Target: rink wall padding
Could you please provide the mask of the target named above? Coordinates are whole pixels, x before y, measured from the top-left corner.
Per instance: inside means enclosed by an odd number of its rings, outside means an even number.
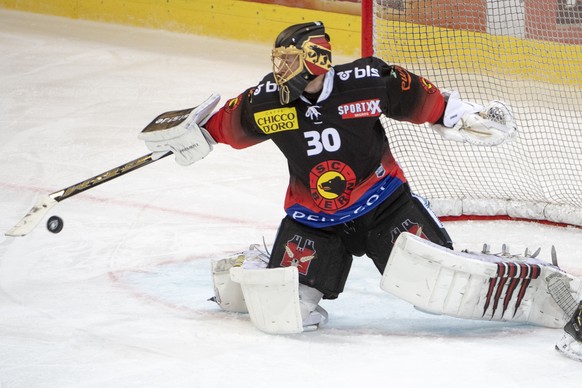
[[[0,8],[79,19],[142,27],[246,41],[264,43],[272,43],[277,34],[288,25],[307,21],[320,20],[325,22],[336,51],[347,55],[360,54],[361,20],[359,16],[317,10],[305,9],[237,0],[42,0],[0,0]]]

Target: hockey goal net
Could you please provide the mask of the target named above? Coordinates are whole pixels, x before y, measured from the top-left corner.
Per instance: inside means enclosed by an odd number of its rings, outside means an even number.
[[[385,123],[393,152],[406,173],[413,190],[430,200],[432,207],[439,216],[488,217],[527,219],[582,226],[582,0],[362,0],[363,55],[375,55],[427,78],[441,88],[458,90],[463,98],[485,105],[495,99],[506,101],[512,108],[518,124],[518,137],[513,143],[490,148],[485,148],[445,141],[434,131],[386,119]]]

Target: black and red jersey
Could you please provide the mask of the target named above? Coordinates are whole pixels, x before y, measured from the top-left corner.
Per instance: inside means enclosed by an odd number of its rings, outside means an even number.
[[[397,66],[392,66],[375,57],[367,57],[348,64],[334,66],[325,76],[323,89],[317,98],[309,99],[304,95],[287,105],[280,104],[277,86],[272,74],[266,75],[261,82],[228,102],[210,118],[205,127],[217,142],[228,144],[236,148],[244,148],[268,139],[272,140],[288,160],[290,179],[285,204],[286,213],[297,221],[318,228],[344,223],[368,212],[388,197],[406,180],[400,167],[392,156],[379,116],[384,115],[393,119],[418,123],[436,123],[443,114],[445,102],[438,88],[425,79]]]

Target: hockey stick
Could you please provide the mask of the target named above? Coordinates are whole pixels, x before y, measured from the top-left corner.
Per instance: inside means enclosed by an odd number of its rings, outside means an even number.
[[[35,228],[54,205],[63,200],[121,176],[140,168],[146,166],[171,154],[171,151],[159,156],[150,153],[107,171],[61,190],[52,193],[39,199],[29,212],[12,228],[4,235],[14,237],[25,236]],[[179,125],[184,121],[195,108],[191,108],[183,110],[166,112],[159,115],[149,124],[145,127],[143,131],[151,131],[169,128]]]
[[[116,178],[130,172],[145,166],[157,160],[164,158],[173,153],[169,152],[154,160],[151,153],[138,158],[88,179],[63,189],[42,197],[22,219],[11,229],[4,234],[7,236],[16,237],[28,235],[40,222],[52,207],[63,200]]]

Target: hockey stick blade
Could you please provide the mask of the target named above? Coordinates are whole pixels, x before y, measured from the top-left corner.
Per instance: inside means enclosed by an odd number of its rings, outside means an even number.
[[[33,208],[11,229],[4,235],[14,237],[24,236],[31,232],[40,222],[52,207],[57,204],[57,201],[53,199],[50,195],[47,195],[37,201],[37,202]]]

